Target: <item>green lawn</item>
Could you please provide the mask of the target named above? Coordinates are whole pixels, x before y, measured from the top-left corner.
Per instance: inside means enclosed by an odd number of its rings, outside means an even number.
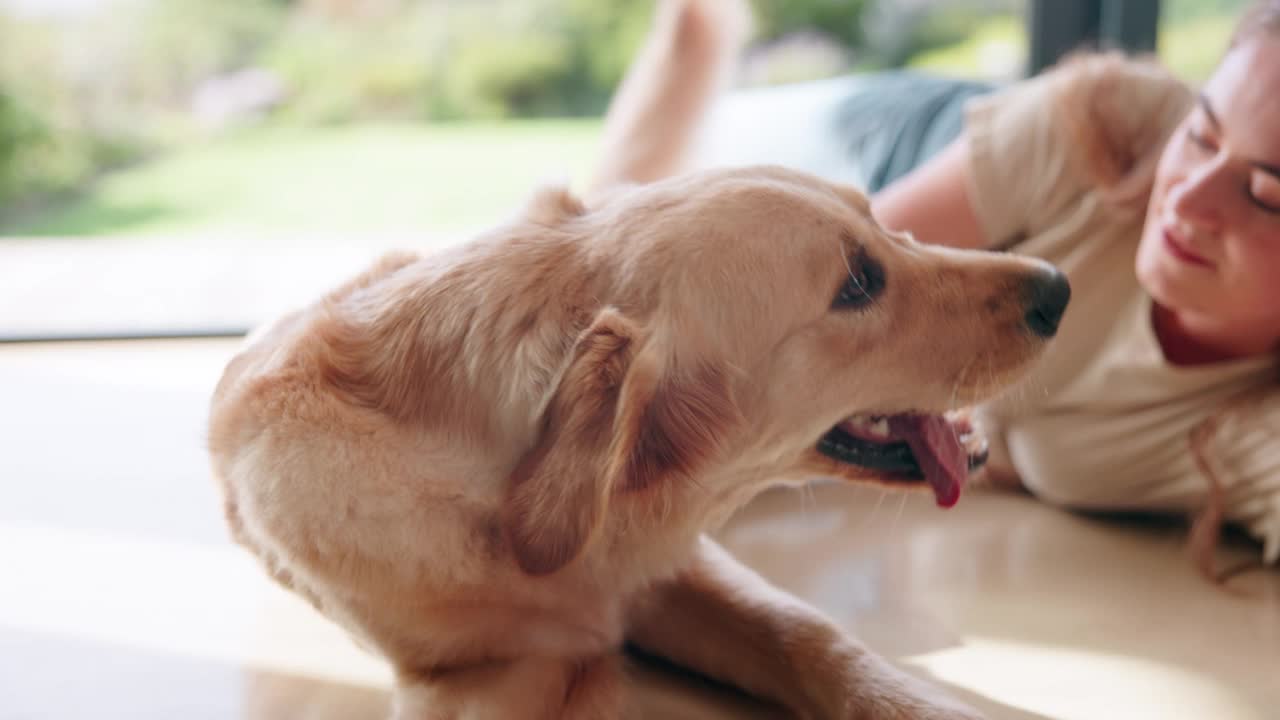
[[[554,120],[475,125],[406,125],[308,129],[264,128],[243,131],[172,152],[145,163],[106,175],[77,198],[1,228],[0,234],[38,236],[243,234],[274,235],[421,232],[443,232],[493,223],[516,208],[539,182],[550,180],[581,182],[590,169],[600,124],[598,120]]]
[[[74,198],[18,220],[0,224],[0,235],[35,236],[177,235],[349,235],[355,233],[448,232],[491,224],[515,208],[539,182],[555,179],[581,183],[590,169],[601,124],[598,119],[447,125],[391,125],[326,128],[267,127],[237,132],[170,152],[151,161],[105,175]],[[965,42],[917,56],[911,65],[937,72],[982,75],[993,66],[1017,64],[1027,51],[1019,19],[999,16],[978,27]],[[1193,83],[1203,80],[1222,53],[1234,18],[1220,9],[1203,17],[1179,18],[1161,25],[1160,55],[1176,72]]]

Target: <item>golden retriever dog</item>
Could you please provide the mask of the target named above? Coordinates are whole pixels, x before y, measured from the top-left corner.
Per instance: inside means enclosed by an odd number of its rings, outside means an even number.
[[[766,585],[703,535],[763,488],[823,476],[931,488],[942,506],[957,501],[971,454],[939,413],[990,395],[1036,358],[1066,304],[1062,277],[1031,259],[926,247],[877,227],[857,192],[777,168],[705,172],[634,188],[589,209],[563,191],[543,191],[521,218],[458,249],[433,256],[396,255],[272,328],[230,363],[213,399],[210,446],[234,536],[262,559],[271,573],[392,663],[398,675],[400,718],[611,718],[625,703],[617,656],[624,641],[817,718],[970,718],[916,687],[813,610]]]
[[[516,218],[460,247],[433,255],[396,254],[254,337],[228,366],[213,398],[209,443],[232,535],[261,559],[269,573],[390,663],[397,679],[394,712],[399,719],[611,719],[634,709],[621,660],[624,643],[778,703],[804,718],[975,718],[976,713],[878,658],[821,613],[771,586],[711,541],[706,534],[762,489],[824,477],[931,490],[940,506],[954,504],[982,447],[943,417],[951,409],[988,397],[1019,377],[1040,354],[1066,307],[1068,290],[1062,275],[1043,263],[1011,256],[926,247],[877,226],[860,192],[782,168],[756,167],[686,174],[643,185],[611,187],[587,204],[561,188],[541,190]],[[622,163],[610,171],[618,178],[643,175]]]

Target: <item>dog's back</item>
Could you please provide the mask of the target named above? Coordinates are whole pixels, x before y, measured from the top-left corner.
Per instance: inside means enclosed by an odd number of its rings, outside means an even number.
[[[261,559],[270,574],[406,671],[472,663],[504,656],[592,654],[619,641],[620,611],[608,582],[587,570],[532,585],[515,561],[499,513],[513,467],[536,438],[543,406],[572,346],[575,313],[593,314],[579,261],[581,240],[547,228],[559,220],[558,193],[541,193],[525,217],[455,250],[427,258],[405,252],[391,255],[305,309],[292,313],[250,338],[245,349],[229,363],[213,397],[208,443],[232,535]]]

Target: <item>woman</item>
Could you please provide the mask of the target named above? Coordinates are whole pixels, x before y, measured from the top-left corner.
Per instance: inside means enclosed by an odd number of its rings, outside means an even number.
[[[1103,55],[1076,58],[1039,77],[968,101],[963,132],[946,150],[874,196],[873,210],[886,227],[910,231],[923,242],[1034,254],[1054,262],[1072,278],[1073,300],[1054,347],[1021,392],[976,411],[992,442],[991,476],[1018,482],[1046,501],[1077,509],[1199,512],[1191,543],[1202,570],[1211,572],[1212,552],[1223,521],[1241,526],[1262,542],[1265,562],[1280,560],[1280,261],[1280,0],[1264,0],[1242,18],[1229,51],[1201,93],[1192,92],[1156,64]],[[728,0],[665,0],[656,29],[625,81],[607,118],[605,159],[596,185],[648,180],[677,171],[736,48],[739,4]]]
[[[1280,237],[1280,0],[1259,3],[1241,20],[1227,55],[1199,93],[1192,92],[1156,65],[1098,56],[1077,59],[1026,83],[970,102],[962,136],[936,158],[877,195],[874,209],[881,221],[931,242],[969,248],[1006,248],[1047,258],[1069,274],[1076,294],[1058,340],[1032,380],[1032,390],[979,410],[995,452],[992,473],[1016,477],[1037,496],[1060,505],[1093,510],[1200,511],[1192,542],[1200,566],[1209,572],[1213,545],[1222,520],[1241,525],[1262,542],[1265,562],[1280,559]]]

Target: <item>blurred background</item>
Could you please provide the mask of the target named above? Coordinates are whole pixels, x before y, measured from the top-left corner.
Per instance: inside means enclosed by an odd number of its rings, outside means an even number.
[[[0,235],[73,237],[249,234],[259,239],[296,234],[451,232],[494,220],[548,173],[576,179],[589,167],[602,111],[650,21],[651,0],[0,0]],[[746,86],[792,83],[887,68],[908,67],[989,79],[1015,78],[1025,70],[1027,49],[1023,0],[755,0],[757,32],[739,83]],[[1200,80],[1218,57],[1242,0],[1166,0],[1161,11],[1159,54],[1190,81]]]
[[[300,600],[275,586],[228,538],[204,448],[209,395],[244,331],[352,275],[386,248],[443,248],[512,213],[540,181],[582,182],[591,169],[609,96],[646,31],[656,0],[0,0],[0,720],[39,718],[222,718],[341,720],[386,717],[388,671]],[[992,718],[1269,719],[1278,703],[1273,668],[1280,629],[1272,602],[1249,604],[1199,580],[1176,551],[1182,536],[1108,527],[1014,498],[967,502],[939,526],[929,502],[836,488],[826,496],[776,497],[730,531],[729,542],[774,580],[901,657],[925,658],[929,673],[986,696]],[[1118,26],[1192,84],[1201,81],[1224,50],[1234,18],[1248,0],[753,0],[757,28],[731,96],[710,117],[710,160],[775,159],[841,176],[854,164],[839,128],[840,109],[861,83],[893,69],[938,74],[994,86],[1028,75],[1091,28]],[[754,717],[738,707],[710,717]],[[1120,564],[1088,562],[1104,553]]]
[[[0,0],[0,340],[141,335],[235,334],[317,293],[388,247],[439,248],[498,221],[543,181],[581,182],[592,165],[602,112],[649,24],[655,0]],[[757,29],[736,82],[740,89],[795,88],[899,67],[997,83],[1035,72],[1028,28],[1053,32],[1084,15],[1077,8],[1109,5],[1123,13],[1158,7],[1156,51],[1189,82],[1201,81],[1224,49],[1233,19],[1247,0],[753,0]],[[775,147],[755,157],[797,160],[782,144],[797,139],[780,125],[771,137],[744,126],[731,138],[751,158],[750,145]],[[819,112],[787,95],[752,107],[764,114]],[[730,117],[722,126],[760,119]]]

